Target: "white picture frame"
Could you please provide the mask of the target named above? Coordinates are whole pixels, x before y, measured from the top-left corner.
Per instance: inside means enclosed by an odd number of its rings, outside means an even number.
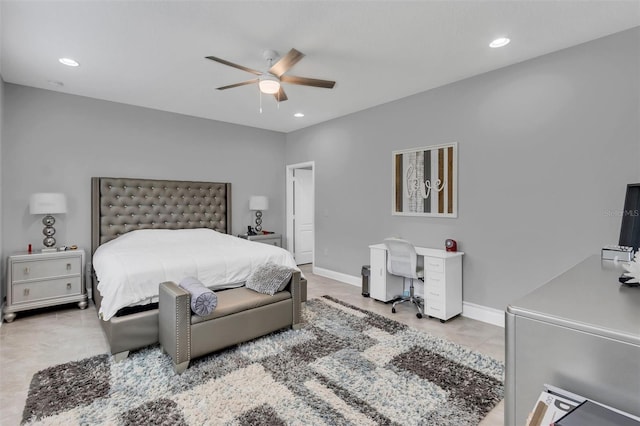
[[[443,144],[393,151],[392,156],[392,214],[402,216],[413,216],[457,218],[458,214],[458,202],[457,198],[458,182],[458,142]]]

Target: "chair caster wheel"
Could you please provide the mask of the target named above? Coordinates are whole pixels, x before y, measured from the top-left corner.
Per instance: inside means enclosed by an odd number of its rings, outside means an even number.
[[[392,313],[396,313],[396,309],[394,308],[392,308]]]
[[[423,316],[421,313],[418,313],[416,314],[417,318],[421,319]]]

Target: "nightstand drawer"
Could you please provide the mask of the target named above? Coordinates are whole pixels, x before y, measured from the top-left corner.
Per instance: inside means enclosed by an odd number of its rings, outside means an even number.
[[[81,272],[81,257],[67,257],[69,258],[39,260],[35,261],[14,262],[12,265],[12,281],[15,282],[70,275],[79,275]]]
[[[41,281],[17,283],[12,286],[12,303],[20,303],[37,301],[38,300],[75,295],[79,295],[82,291],[81,286],[81,277],[66,278]]]
[[[249,235],[245,234],[237,236],[240,238],[247,239],[250,241],[276,246],[278,247],[282,247],[282,238],[281,234],[271,233],[273,234],[267,234]]]
[[[278,247],[281,247],[281,241],[280,237],[276,238],[271,238],[259,240],[258,242],[265,244],[274,245]]]

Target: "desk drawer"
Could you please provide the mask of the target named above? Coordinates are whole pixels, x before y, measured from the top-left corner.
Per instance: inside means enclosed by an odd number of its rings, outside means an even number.
[[[427,274],[425,282],[425,288],[435,288],[443,290],[446,288],[445,276],[443,273],[431,272]]]
[[[435,304],[436,301],[432,301],[435,303],[426,302],[425,314],[429,316],[435,317],[437,318],[444,319],[445,313],[445,309],[444,305],[441,301],[437,301]]]
[[[57,279],[44,281],[17,283],[12,286],[12,303],[14,304],[54,298],[81,294],[81,277],[77,277]]]
[[[81,257],[68,257],[68,258],[14,262],[12,265],[12,281],[14,282],[39,279],[71,275],[79,275],[81,272]]]
[[[431,301],[431,300],[435,301],[436,299],[439,301],[444,299],[446,295],[444,288],[436,287],[425,287],[424,294],[424,298]]]
[[[444,259],[435,258],[431,257],[425,257],[424,259],[425,267],[426,271],[436,272],[440,272],[440,273],[444,272]]]

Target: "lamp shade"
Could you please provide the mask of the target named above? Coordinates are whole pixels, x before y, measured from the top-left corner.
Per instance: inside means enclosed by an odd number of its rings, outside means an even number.
[[[250,210],[268,210],[268,198],[265,196],[252,196],[250,197],[249,206]]]
[[[66,199],[65,195],[61,193],[36,193],[31,195],[30,200],[30,214],[54,214],[65,213],[67,212]]]

